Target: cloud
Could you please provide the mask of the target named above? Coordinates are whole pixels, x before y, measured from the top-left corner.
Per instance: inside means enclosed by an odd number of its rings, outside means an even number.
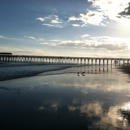
[[[51,14],[53,15],[49,15],[44,18],[46,19],[54,19],[58,18],[58,15],[57,15]]]
[[[23,36],[26,38],[34,40],[37,38],[30,36]]]
[[[60,40],[56,39],[53,39],[55,40],[49,40],[52,41],[58,42]]]
[[[87,24],[90,23],[88,24],[98,25],[102,22],[104,18],[102,13],[100,12],[92,11],[87,12],[89,13],[84,14],[80,14],[80,17],[79,17],[81,21],[85,24]]]
[[[58,16],[53,14],[51,15],[49,15],[45,17],[41,17],[34,19],[37,20],[42,21],[42,22],[49,19],[53,20],[54,18],[54,20],[58,18]]]
[[[130,38],[126,38],[114,37],[106,36],[103,36],[99,37],[91,37],[91,41],[92,40],[98,43],[98,42],[107,43],[121,43],[125,42],[125,43],[129,44],[130,40]]]
[[[101,36],[103,37],[91,37],[92,40],[98,42],[102,42],[109,41],[110,42],[113,38],[114,40],[114,38],[106,36]]]
[[[103,44],[95,46],[93,47],[98,48],[100,48],[105,49],[109,51],[119,51],[128,49],[128,46],[127,45],[122,43],[123,44]]]
[[[87,49],[104,49],[110,51],[120,51],[128,49],[128,45],[124,44],[126,43],[122,44],[124,43],[120,44],[112,44],[114,43],[108,44],[101,44],[103,43],[98,44],[90,41],[90,43],[88,42],[82,42],[76,43],[73,41],[71,42],[66,42],[55,45],[58,46],[63,46],[76,48]]]
[[[130,2],[129,5],[126,9],[125,7],[125,10],[119,13],[120,16],[121,14],[121,16],[130,18]]]
[[[60,46],[65,47],[75,48],[84,49],[94,49],[103,50],[107,51],[106,50],[111,52],[118,51],[128,50],[129,48],[130,38],[111,37],[110,36],[94,37],[89,36],[89,34],[85,34],[81,36],[84,39],[80,40],[59,40],[57,39],[46,41],[42,38],[37,38],[30,36],[23,36],[26,38],[39,42],[39,44],[44,45],[55,46],[55,47],[57,46],[62,47]],[[59,27],[54,25],[48,24],[44,24],[44,26]]]
[[[53,20],[50,22],[55,24],[56,23],[63,23],[57,19],[56,20]]]
[[[101,24],[105,18],[103,15],[103,13],[99,11],[90,11],[90,10],[85,14],[80,14],[78,17],[72,16],[68,18],[68,22],[73,21],[80,21],[84,24],[82,25],[86,24],[85,25],[87,24],[100,25],[101,25]]]
[[[13,38],[2,36],[0,36],[1,40],[3,37],[4,39],[15,40],[23,40],[18,38]]]
[[[78,24],[72,24],[72,26],[77,27],[81,26]]]
[[[59,19],[59,16],[57,15],[51,14],[53,15],[48,15],[48,16],[41,18],[43,17],[36,18],[36,20],[38,20],[42,22],[44,22],[42,25],[50,27],[56,27],[61,28],[62,27],[61,23],[62,25],[63,20]],[[46,22],[47,23],[45,23],[45,22]]]
[[[51,24],[43,24],[41,25],[52,27],[62,28],[62,26]]]
[[[71,21],[73,21],[80,20],[80,19],[74,16],[70,16],[72,17],[69,17],[68,22]]]
[[[24,36],[25,38],[33,40],[40,42],[44,41],[44,39],[42,38],[36,38],[32,36]]]
[[[42,38],[38,38],[40,39],[36,39],[36,41],[44,41],[44,39]]]
[[[82,38],[87,37],[90,35],[86,34],[81,36]]]
[[[1,36],[0,37],[1,38],[5,38],[7,37]]]
[[[9,38],[7,39],[17,40],[21,40],[23,39],[13,38]]]
[[[44,44],[51,46],[68,47],[72,48],[87,49],[97,49],[101,51],[106,51],[110,52],[119,51],[128,50],[129,48],[130,38],[111,37],[109,36],[94,37],[90,37],[90,35],[89,34],[85,34],[81,36],[84,39],[80,40],[59,40],[57,39],[46,41],[42,38],[37,38],[30,36],[25,36],[26,38],[34,40],[40,42],[38,43],[42,45],[46,45]],[[45,24],[46,26],[50,26],[54,27],[56,26],[52,25]]]
[[[88,37],[90,35],[86,34],[80,37],[87,37],[87,39],[88,40],[77,40],[73,41],[69,40],[63,41],[61,40],[57,41],[59,40],[54,41],[52,40],[48,42],[44,43],[41,44],[46,44],[54,46],[61,46],[73,48],[88,49],[94,49],[105,50],[113,52],[116,51],[121,51],[126,50],[130,47],[129,46],[130,39],[126,38],[110,37],[106,36],[100,37]]]
[[[41,22],[45,21],[45,18],[39,17],[40,18],[36,18],[36,20],[43,21]]]
[[[49,45],[49,43],[48,42],[44,42],[42,43],[38,43],[41,44],[46,45],[44,44]]]
[[[55,25],[49,24],[41,24],[43,25],[53,27]]]
[[[53,19],[52,17],[51,23],[57,24],[58,23],[62,23],[64,21],[60,19],[59,18],[56,14]]]
[[[106,20],[123,21],[124,23],[126,19],[130,18],[130,6],[129,2],[130,2],[129,0],[123,0],[125,1],[121,0],[88,0],[88,2],[91,2],[91,7],[86,14],[81,13],[81,14],[78,15],[80,16],[72,16],[68,18],[68,22],[79,21],[84,24],[80,27],[87,25],[85,24],[91,24],[101,26],[105,26],[106,22]]]

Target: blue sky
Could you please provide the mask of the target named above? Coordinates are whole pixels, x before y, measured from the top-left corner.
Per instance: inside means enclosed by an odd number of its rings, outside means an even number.
[[[130,19],[130,7],[129,0],[66,0],[10,0],[1,0],[0,3],[0,48],[1,52],[12,52],[13,54],[38,55],[44,55],[67,56],[82,56],[114,57],[129,57],[130,53]]]

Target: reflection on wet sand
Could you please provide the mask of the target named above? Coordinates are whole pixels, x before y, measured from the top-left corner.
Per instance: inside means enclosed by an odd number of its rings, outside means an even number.
[[[85,66],[81,67],[74,67],[63,70],[52,72],[47,72],[40,76],[33,77],[14,80],[0,82],[0,102],[2,102],[0,109],[1,123],[2,128],[14,128],[21,130],[25,128],[32,129],[34,128],[38,130],[43,129],[50,129],[73,130],[71,129],[77,130],[81,129],[82,130],[120,130],[129,129],[130,118],[129,109],[129,95],[130,89],[129,84],[126,80],[121,73],[110,67],[103,68],[102,66],[98,67]],[[20,94],[14,94],[13,90],[20,90]],[[22,123],[22,127],[18,125]],[[11,89],[13,91],[7,91]],[[4,116],[6,112],[6,117]]]
[[[49,113],[49,111],[54,111],[59,117],[61,114],[61,110],[64,114],[65,113],[68,115],[72,115],[74,114],[79,115],[81,116],[76,118],[80,118],[84,116],[87,119],[86,122],[87,123],[88,119],[91,123],[91,124],[85,124],[88,126],[86,127],[93,130],[96,129],[100,129],[104,130],[108,129],[113,130],[122,130],[126,129],[127,130],[129,127],[130,119],[130,115],[124,115],[124,113],[119,111],[120,109],[120,107],[118,106],[112,106],[108,108],[104,108],[103,103],[99,102],[89,103],[85,103],[81,102],[73,103],[73,101],[68,104],[65,107],[63,104],[62,100],[59,102],[53,100],[53,103],[51,100],[50,102],[48,101],[46,105],[46,103],[42,103],[45,105],[42,105],[39,107],[38,108],[39,111],[45,111]],[[71,119],[73,119],[72,117]],[[70,104],[72,105],[69,105]]]

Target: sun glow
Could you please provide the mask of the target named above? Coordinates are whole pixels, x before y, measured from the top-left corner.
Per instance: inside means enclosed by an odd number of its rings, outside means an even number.
[[[120,0],[116,1],[118,0],[89,0],[89,2],[92,2],[92,6],[96,8],[97,8],[97,10],[102,12],[105,16],[112,20],[116,20],[116,21],[120,20],[121,16],[118,14],[120,13],[126,9],[129,5],[130,0],[129,2],[129,0],[123,0],[125,1]]]

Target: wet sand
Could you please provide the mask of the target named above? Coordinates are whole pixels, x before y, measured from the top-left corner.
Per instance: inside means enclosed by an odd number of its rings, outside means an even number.
[[[0,66],[0,81],[8,80],[13,79],[27,77],[35,76],[41,73],[53,71],[58,70],[60,70],[76,66],[79,66],[77,65],[70,64],[66,65],[52,64],[53,65],[48,64],[44,64],[38,63],[40,64],[36,63],[38,64],[34,63],[1,63]]]

